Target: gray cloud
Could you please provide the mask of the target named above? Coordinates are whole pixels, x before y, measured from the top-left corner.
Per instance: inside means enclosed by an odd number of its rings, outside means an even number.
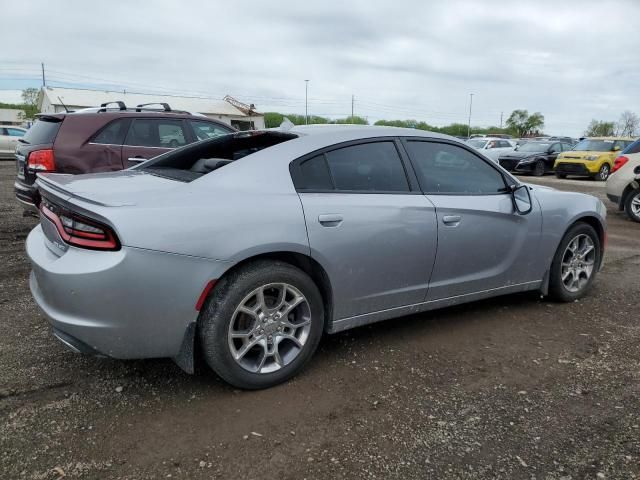
[[[563,2],[451,1],[446,2],[396,1],[296,1],[266,2],[250,0],[241,3],[200,1],[90,2],[73,0],[62,3],[46,1],[15,2],[3,12],[2,44],[10,46],[0,60],[0,88],[23,84],[29,80],[6,80],[32,77],[37,84],[39,62],[45,61],[51,81],[95,85],[118,84],[130,90],[201,94],[219,97],[229,93],[256,104],[260,110],[304,111],[304,79],[310,79],[310,112],[338,116],[349,114],[352,93],[356,96],[356,112],[373,120],[381,118],[415,118],[435,124],[466,122],[469,93],[474,92],[473,124],[496,124],[517,107],[544,113],[549,133],[580,134],[592,117],[615,120],[625,108],[640,112],[640,59],[637,55],[640,38],[625,21],[638,17],[640,4],[634,1],[593,2],[576,0]]]

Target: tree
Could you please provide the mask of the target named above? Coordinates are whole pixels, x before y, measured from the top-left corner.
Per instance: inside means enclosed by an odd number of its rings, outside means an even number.
[[[276,112],[267,112],[264,114],[265,126],[267,128],[276,128],[280,126],[284,120],[285,117],[289,119],[294,125],[302,125],[306,124],[304,115],[292,114],[284,114]],[[308,124],[324,124],[329,123],[329,119],[323,117],[311,115],[308,119]]]
[[[329,123],[340,124],[354,124],[367,125],[369,124],[366,118],[365,118],[358,116],[350,116],[343,119],[336,119],[329,122]]]
[[[536,112],[530,115],[527,110],[514,110],[505,122],[507,126],[516,136],[521,137],[539,132],[544,126],[544,117],[540,112]]]
[[[593,119],[590,123],[584,133],[585,136],[615,136],[615,122],[600,121]]]
[[[22,91],[21,96],[23,101],[25,105],[28,105],[33,107],[37,107],[39,93],[39,89],[35,88],[28,88],[23,90]]]
[[[616,135],[623,136],[634,137],[639,129],[640,125],[640,118],[636,114],[632,112],[627,110],[622,113],[617,125],[616,131]]]

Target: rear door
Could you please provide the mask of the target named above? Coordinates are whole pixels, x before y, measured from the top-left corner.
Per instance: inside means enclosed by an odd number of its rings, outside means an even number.
[[[120,118],[110,122],[97,132],[90,141],[80,147],[84,165],[86,168],[84,172],[77,172],[82,173],[108,171],[119,170],[125,168],[122,158],[122,154],[123,142],[130,126],[131,119],[125,118]]]
[[[132,121],[124,142],[122,153],[124,169],[141,162],[159,155],[172,149],[185,145],[189,142],[184,120],[176,119],[139,118]]]
[[[325,267],[330,278],[334,297],[334,318],[338,320],[368,313],[423,302],[435,256],[437,237],[435,207],[420,192],[412,172],[407,170],[401,156],[401,145],[393,139],[385,139],[354,142],[326,150],[292,163],[292,173],[303,207],[312,255]]]
[[[485,291],[541,279],[541,269],[537,262],[537,246],[539,241],[541,225],[541,213],[535,203],[533,211],[526,215],[516,213],[503,175],[497,168],[470,150],[453,143],[415,139],[404,142],[423,190],[430,201],[436,208],[438,227],[438,250],[426,300],[435,300]]]

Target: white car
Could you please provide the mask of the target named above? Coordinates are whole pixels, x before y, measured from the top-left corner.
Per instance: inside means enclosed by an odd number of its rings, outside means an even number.
[[[13,159],[16,146],[18,139],[24,136],[27,131],[23,128],[10,125],[0,125],[0,158],[5,159]]]
[[[606,189],[607,197],[613,202],[617,204],[620,210],[624,210],[630,219],[640,223],[640,139],[636,141],[623,150],[615,160],[613,169],[607,180]]]
[[[475,138],[469,139],[466,143],[475,149],[482,152],[487,157],[497,163],[498,162],[498,158],[502,153],[513,151],[516,145],[513,141],[506,139],[490,137],[484,137],[480,138]]]

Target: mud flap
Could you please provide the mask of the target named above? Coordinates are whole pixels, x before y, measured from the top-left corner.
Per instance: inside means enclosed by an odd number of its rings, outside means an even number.
[[[174,362],[184,371],[189,374],[195,374],[195,359],[194,352],[195,342],[196,322],[192,322],[188,326],[185,332],[180,350],[177,356],[173,358]]]
[[[541,285],[540,290],[542,296],[546,296],[548,295],[549,287],[550,274],[550,270],[547,270],[544,275]]]

